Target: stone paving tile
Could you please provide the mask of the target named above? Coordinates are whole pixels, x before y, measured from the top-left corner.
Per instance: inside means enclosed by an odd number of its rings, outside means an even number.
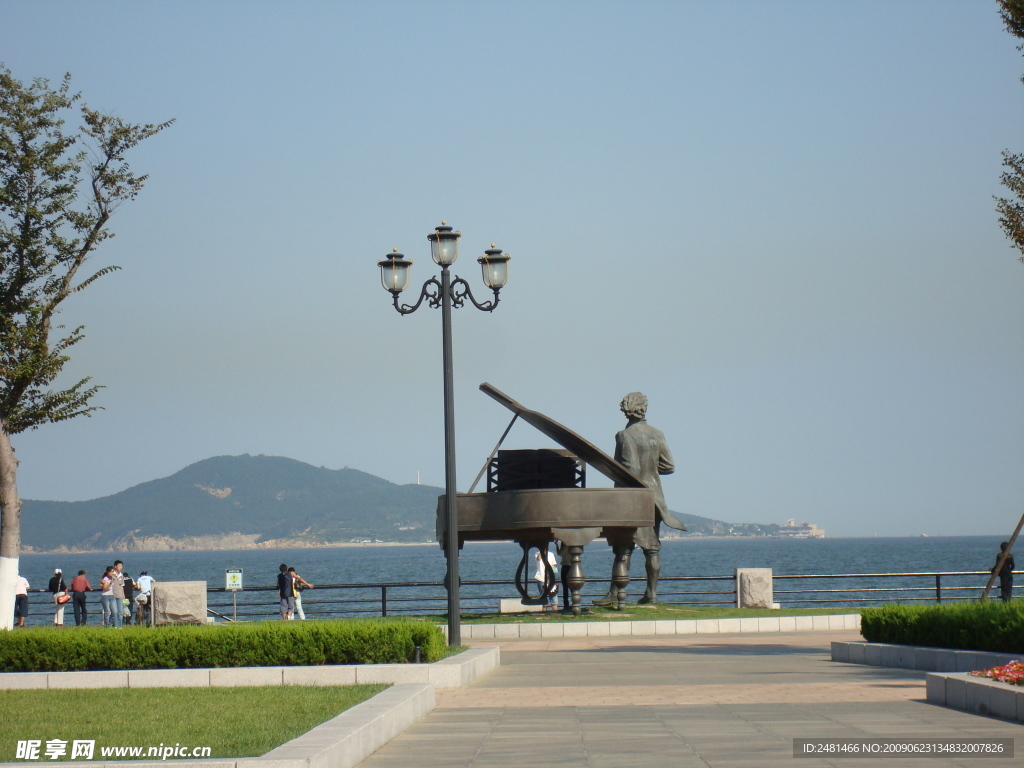
[[[439,708],[362,763],[362,768],[423,767],[528,768],[658,768],[780,766],[853,768],[891,764],[909,768],[922,762],[844,759],[792,758],[793,738],[862,738],[892,736],[1024,737],[1023,726],[925,704],[923,673],[832,664],[828,645],[840,632],[820,632],[754,637],[705,636],[684,638],[593,637],[502,642],[503,666],[463,690],[438,693]],[[993,759],[928,761],[929,768],[969,767],[991,768],[1024,762],[1019,757],[1012,761]]]

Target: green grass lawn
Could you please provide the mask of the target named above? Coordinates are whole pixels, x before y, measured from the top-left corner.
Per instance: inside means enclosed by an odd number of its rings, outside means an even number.
[[[148,747],[211,747],[211,758],[248,757],[262,755],[389,687],[385,685],[360,685],[356,686],[278,686],[231,688],[175,688],[63,690],[9,690],[0,695],[0,716],[6,736],[0,742],[0,762],[15,762],[18,740],[40,739],[39,762],[50,762],[45,753],[47,740],[66,740],[68,753],[58,759],[69,760],[73,740],[96,740],[93,760],[145,759]],[[101,757],[102,747],[142,747],[141,757]]]
[[[558,612],[504,614],[492,613],[467,613],[462,615],[462,623],[469,624],[555,622],[705,619],[826,615],[859,613],[860,609],[851,607],[825,608],[742,609],[722,606],[680,606],[663,604],[643,605],[628,603],[622,611],[606,607],[588,606],[590,613],[576,617]],[[418,617],[427,618],[442,624],[446,622],[446,616]]]

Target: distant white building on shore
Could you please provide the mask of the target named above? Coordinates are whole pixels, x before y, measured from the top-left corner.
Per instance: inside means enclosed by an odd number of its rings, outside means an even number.
[[[825,531],[819,528],[814,524],[804,522],[796,524],[795,519],[788,519],[786,524],[780,527],[777,535],[781,537],[792,538],[823,538],[825,535]]]

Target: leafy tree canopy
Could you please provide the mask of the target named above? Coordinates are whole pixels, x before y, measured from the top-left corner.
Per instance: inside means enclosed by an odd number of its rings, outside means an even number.
[[[1004,171],[1000,181],[1013,195],[1008,198],[996,198],[1000,224],[1006,236],[1011,240],[1012,246],[1024,254],[1024,156],[1007,151],[1002,152]],[[1024,0],[997,0],[1000,7],[1000,15],[1007,31],[1019,39],[1024,40]],[[1018,50],[1024,50],[1024,43],[1018,46]],[[1019,259],[1024,263],[1024,255]]]

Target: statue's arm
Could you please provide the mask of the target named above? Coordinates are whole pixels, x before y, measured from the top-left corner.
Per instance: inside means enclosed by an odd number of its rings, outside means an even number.
[[[666,475],[674,473],[675,469],[673,458],[666,442],[662,439],[660,442],[660,449],[658,463],[658,473],[661,475]]]

